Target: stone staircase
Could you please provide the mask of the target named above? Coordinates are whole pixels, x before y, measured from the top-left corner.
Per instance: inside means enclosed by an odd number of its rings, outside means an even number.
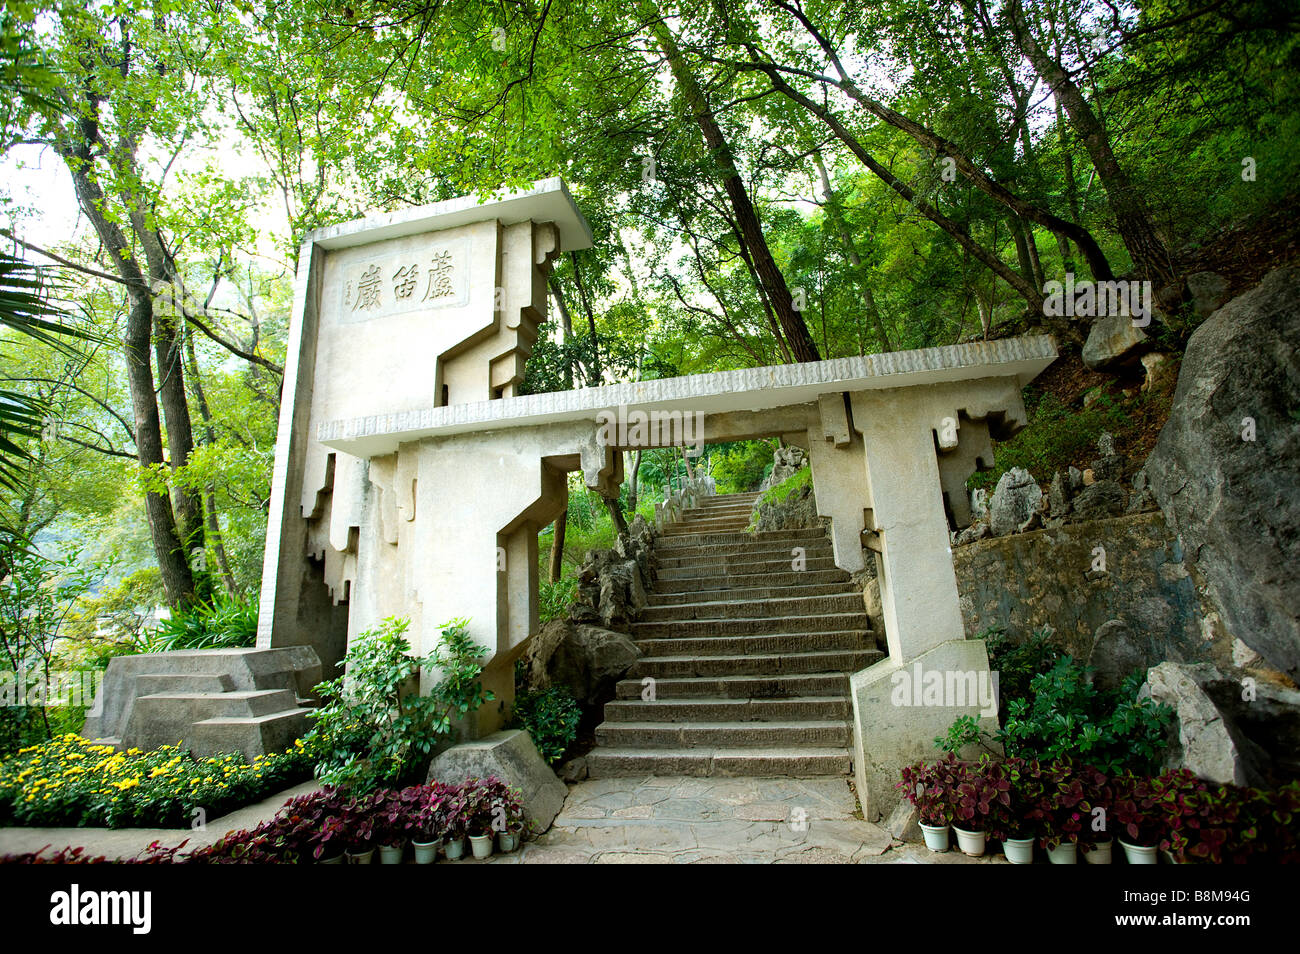
[[[757,493],[714,496],[665,529],[654,545],[659,579],[631,635],[645,654],[619,685],[596,731],[596,746],[586,757],[591,777],[651,775],[718,776],[794,776],[843,775],[851,772],[852,730],[848,675],[884,658],[875,645],[860,592],[849,583],[849,574],[834,565],[830,540],[820,528],[745,534]],[[794,569],[795,547],[803,547],[804,569]]]

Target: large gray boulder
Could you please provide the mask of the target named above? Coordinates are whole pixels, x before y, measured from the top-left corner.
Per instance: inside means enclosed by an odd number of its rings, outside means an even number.
[[[543,760],[527,732],[515,729],[498,732],[481,739],[455,745],[436,757],[431,764],[427,778],[429,782],[456,783],[475,778],[482,779],[495,776],[521,791],[523,809],[532,835],[536,835],[546,830],[559,812],[567,795],[567,787]]]
[[[1168,661],[1148,670],[1146,687],[1152,699],[1172,706],[1177,716],[1176,736],[1167,752],[1167,767],[1186,768],[1208,781],[1272,788],[1300,777],[1300,692],[1252,673],[1224,671],[1208,663],[1192,665]]]
[[[1085,366],[1092,370],[1110,369],[1137,359],[1150,345],[1149,339],[1141,327],[1134,325],[1132,316],[1110,315],[1097,319],[1092,325],[1082,351],[1082,359]]]
[[[615,684],[641,656],[641,651],[628,636],[592,625],[576,624],[566,619],[556,619],[546,624],[530,642],[523,657],[528,685],[536,690],[560,686],[566,688],[581,704],[594,705],[604,701],[611,695]]]
[[[1038,511],[1043,495],[1041,489],[1028,472],[1021,468],[1013,468],[1002,475],[996,487],[990,506],[990,527],[994,536],[1001,536],[1015,532],[1034,513]]]
[[[1300,267],[1272,271],[1258,287],[1221,307],[1192,334],[1182,363],[1171,414],[1145,467],[1151,491],[1202,574],[1230,632],[1295,680],[1300,678],[1300,479],[1300,424],[1294,415],[1300,407]]]

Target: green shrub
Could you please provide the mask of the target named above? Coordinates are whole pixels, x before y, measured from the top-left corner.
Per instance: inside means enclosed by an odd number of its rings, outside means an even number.
[[[222,596],[210,602],[199,602],[190,608],[174,612],[170,618],[163,621],[148,646],[147,652],[161,652],[188,649],[227,648],[246,648],[256,645],[258,614],[258,601],[256,597]]]
[[[577,589],[577,578],[562,578],[554,583],[543,581],[539,583],[539,621],[544,624],[553,620],[565,617],[572,602]]]
[[[569,692],[560,686],[542,690],[528,690],[517,694],[514,705],[513,716],[515,722],[529,734],[542,757],[550,764],[558,762],[577,737],[581,711],[577,702]]]
[[[756,489],[770,471],[773,463],[773,444],[767,441],[757,440],[741,442],[730,446],[720,452],[716,451],[712,454],[712,475],[715,479],[717,493],[722,494],[744,492]]]
[[[1103,432],[1123,430],[1130,417],[1109,395],[1102,394],[1090,408],[1074,412],[1051,393],[1045,393],[1038,401],[1030,417],[1030,424],[1008,441],[996,445],[996,466],[990,470],[974,474],[967,482],[970,489],[994,487],[1002,474],[1015,467],[1023,468],[1040,481],[1048,481],[1056,470],[1065,470],[1077,461],[1084,461],[1095,455],[1095,444]]]
[[[316,774],[321,781],[363,794],[383,785],[402,784],[423,774],[424,763],[441,737],[450,733],[454,723],[494,697],[482,688],[479,679],[486,650],[469,636],[466,620],[453,620],[442,629],[442,637],[434,651],[425,657],[413,657],[405,634],[410,621],[391,617],[384,620],[378,630],[367,630],[354,639],[344,660],[345,675],[315,687],[326,703],[312,714],[317,723],[306,740],[320,756]],[[439,671],[442,677],[427,696],[417,692],[420,670]]]
[[[1140,672],[1130,675],[1116,690],[1099,690],[1092,684],[1089,669],[1065,654],[1050,669],[1031,678],[1028,697],[1008,702],[1007,716],[997,736],[1008,756],[1044,760],[1071,756],[1109,773],[1126,767],[1146,772],[1154,768],[1167,740],[1167,730],[1173,718],[1172,708],[1136,698],[1145,675]]]
[[[999,713],[1005,715],[1009,701],[1027,698],[1033,677],[1050,670],[1061,656],[1051,642],[1052,630],[1045,625],[1021,643],[1012,642],[1002,626],[993,626],[980,633],[978,638],[985,640],[991,671],[998,673]]]

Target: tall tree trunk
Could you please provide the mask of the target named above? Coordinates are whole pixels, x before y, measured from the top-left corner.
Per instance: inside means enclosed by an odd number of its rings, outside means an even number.
[[[597,387],[601,385],[603,376],[599,347],[599,343],[593,309],[582,280],[576,252],[570,252],[573,267],[576,287],[578,291],[580,303],[587,319],[592,351],[591,363],[586,370],[587,387]]]
[[[627,523],[622,511],[617,497],[607,497],[602,495],[602,498],[614,524],[618,535],[625,535],[629,532]]]
[[[1177,276],[1164,241],[1160,236],[1141,196],[1113,154],[1108,133],[1079,89],[1059,61],[1045,51],[1035,39],[1024,16],[1020,0],[1008,0],[1006,12],[1017,45],[1063,105],[1077,134],[1085,146],[1106,191],[1119,233],[1139,271],[1158,286],[1176,286]]]
[[[93,112],[96,104],[92,102],[80,123],[80,141],[59,143],[58,150],[71,174],[81,210],[94,227],[126,287],[129,303],[123,347],[132,406],[137,457],[142,468],[153,469],[165,464],[160,418],[151,363],[151,340],[154,327],[153,302],[149,284],[132,255],[120,226],[105,215],[105,195],[92,174],[93,149],[98,143],[97,125]],[[168,492],[149,489],[144,494],[146,514],[163,587],[170,606],[183,609],[194,601],[194,580]]]
[[[657,42],[667,58],[679,91],[702,133],[705,144],[722,174],[723,184],[742,236],[750,252],[760,285],[775,313],[796,362],[820,361],[820,354],[801,314],[794,308],[792,295],[766,241],[759,218],[737,167],[734,156],[699,85],[682,57],[673,34],[661,20],[651,26]]]

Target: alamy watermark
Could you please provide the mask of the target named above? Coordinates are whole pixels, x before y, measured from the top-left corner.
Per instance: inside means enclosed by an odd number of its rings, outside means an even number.
[[[617,410],[602,410],[597,415],[597,441],[601,446],[627,448],[647,448],[682,445],[687,456],[698,457],[704,450],[704,412],[695,411],[630,410],[624,405],[620,405]]]
[[[42,670],[32,670],[21,664],[17,671],[8,670],[0,671],[0,706],[30,706],[34,707],[63,706],[88,707],[92,705],[103,675],[99,670],[54,671],[47,674]]]
[[[899,669],[892,676],[891,704],[901,707],[936,707],[955,708],[978,707],[980,715],[992,718],[998,715],[998,696],[999,672],[987,670],[927,670],[918,661],[910,668]]]
[[[1145,327],[1150,324],[1153,292],[1151,282],[1134,280],[1082,281],[1076,282],[1073,273],[1066,272],[1065,282],[1052,280],[1044,283],[1044,314],[1050,317],[1093,317],[1120,316],[1131,317],[1133,327]]]

